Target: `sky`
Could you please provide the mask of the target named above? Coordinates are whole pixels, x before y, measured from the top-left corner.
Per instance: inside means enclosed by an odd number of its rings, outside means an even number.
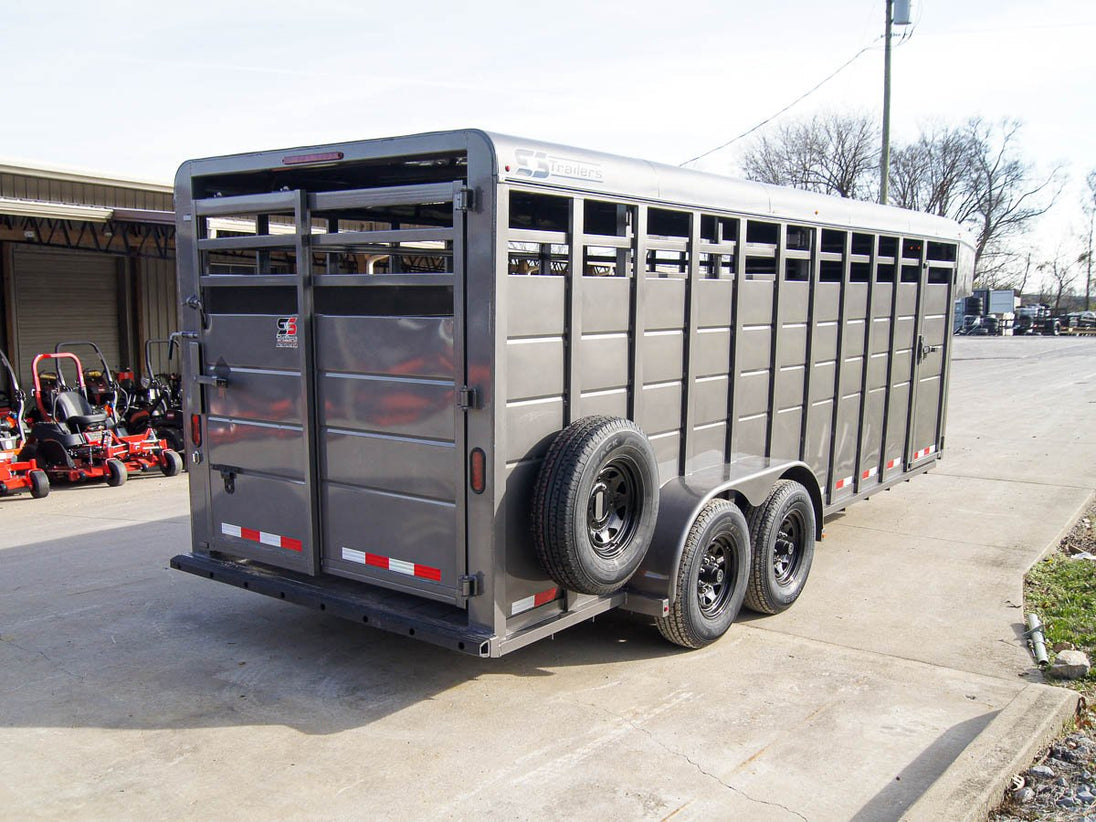
[[[216,3],[8,0],[0,17],[0,159],[166,182],[187,158],[464,127],[474,127],[676,164],[721,144],[772,116],[866,46],[870,50],[775,122],[827,109],[881,113],[883,0],[782,1],[730,0],[497,2],[493,0],[400,3],[341,0],[222,0]],[[1080,232],[1082,178],[1096,163],[1096,4],[1061,0],[913,0],[913,24],[893,57],[892,135],[896,142],[912,138],[925,123],[957,124],[972,116],[1021,119],[1023,152],[1041,168],[1063,163],[1071,181],[1032,241],[1047,249]],[[745,140],[696,164],[704,170],[734,174]]]

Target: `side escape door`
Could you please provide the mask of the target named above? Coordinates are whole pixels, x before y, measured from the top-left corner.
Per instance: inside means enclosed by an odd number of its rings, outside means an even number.
[[[456,182],[340,191],[291,191],[196,200],[202,324],[199,340],[201,394],[206,423],[203,470],[208,471],[211,549],[308,575],[327,573],[460,604],[466,571],[465,480],[464,231],[465,188]],[[256,234],[212,237],[209,226],[226,217],[253,220]],[[254,273],[215,273],[212,261],[230,254],[253,260]]]
[[[949,321],[949,311],[952,301],[954,266],[931,260],[931,253],[921,266],[920,292],[918,296],[918,324],[912,352],[914,373],[911,419],[906,446],[907,467],[914,467],[935,456],[942,444],[947,373],[945,368],[951,340]]]

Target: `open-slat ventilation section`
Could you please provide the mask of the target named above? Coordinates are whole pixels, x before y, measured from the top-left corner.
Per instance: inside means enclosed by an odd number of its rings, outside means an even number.
[[[452,275],[454,239],[451,204],[463,191],[461,180],[445,183],[312,192],[307,196],[308,223],[299,230],[294,217],[296,191],[207,198],[195,202],[203,285],[229,285],[228,276],[278,277],[298,274],[298,254],[311,254],[310,271],[317,277],[337,276]]]

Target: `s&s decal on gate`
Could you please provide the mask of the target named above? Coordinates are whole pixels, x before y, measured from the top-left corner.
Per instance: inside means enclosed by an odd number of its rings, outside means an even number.
[[[600,165],[581,160],[548,154],[547,152],[530,149],[515,149],[516,166],[514,172],[516,176],[536,180],[555,178],[599,183],[604,182],[604,175]]]
[[[295,315],[287,317],[279,317],[276,321],[277,325],[276,338],[276,348],[294,349],[298,348],[297,326],[299,318]]]

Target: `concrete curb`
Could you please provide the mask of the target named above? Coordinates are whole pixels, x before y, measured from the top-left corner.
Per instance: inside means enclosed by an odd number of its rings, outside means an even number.
[[[1000,711],[983,731],[973,739],[950,766],[906,812],[901,818],[905,822],[935,822],[943,818],[955,822],[973,822],[984,819],[1003,799],[1004,791],[1012,776],[1026,769],[1041,749],[1060,733],[1064,724],[1076,714],[1079,696],[1071,690],[1031,683]]]
[[[1073,529],[1096,499],[1096,488],[1088,493],[1088,495],[1076,512],[1072,515],[1059,533],[1044,549],[1040,554],[1028,567],[1024,577],[1039,563],[1046,559],[1057,551],[1061,542]]]

